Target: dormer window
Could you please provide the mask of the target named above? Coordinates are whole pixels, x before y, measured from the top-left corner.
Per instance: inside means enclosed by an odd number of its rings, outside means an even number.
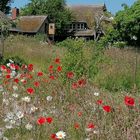
[[[86,28],[84,27],[84,23],[81,23],[81,29],[82,29]]]
[[[81,27],[79,23],[77,25],[77,29],[81,29]]]
[[[75,31],[76,27],[75,22],[73,25],[73,28]]]

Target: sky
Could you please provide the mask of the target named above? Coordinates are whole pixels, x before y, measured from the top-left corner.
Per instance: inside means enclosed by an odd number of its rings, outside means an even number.
[[[137,0],[66,0],[67,4],[70,5],[84,5],[97,4],[101,4],[105,3],[107,7],[107,10],[113,14],[115,14],[117,11],[121,10],[122,6],[121,8],[121,4],[125,3],[130,6],[131,5]],[[19,8],[24,6],[25,5],[29,3],[29,0],[14,0],[14,4],[13,2],[11,6],[14,7],[15,7]]]

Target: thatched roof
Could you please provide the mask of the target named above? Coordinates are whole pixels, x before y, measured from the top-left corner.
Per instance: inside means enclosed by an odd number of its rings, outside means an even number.
[[[87,22],[88,26],[91,27],[93,26],[94,22],[94,18],[96,14],[102,14],[105,10],[106,12],[106,8],[105,4],[100,4],[102,5],[76,5],[67,7],[72,11],[72,12],[75,17],[76,17],[76,21],[83,21]]]
[[[16,27],[17,28],[13,28],[9,30],[12,31],[27,33],[37,33],[46,19],[48,17],[46,16],[21,16],[18,21]]]

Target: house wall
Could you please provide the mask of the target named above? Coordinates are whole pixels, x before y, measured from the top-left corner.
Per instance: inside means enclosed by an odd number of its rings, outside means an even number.
[[[46,19],[40,28],[38,32],[39,33],[47,34],[46,33],[48,34],[48,30],[49,24],[47,17]]]

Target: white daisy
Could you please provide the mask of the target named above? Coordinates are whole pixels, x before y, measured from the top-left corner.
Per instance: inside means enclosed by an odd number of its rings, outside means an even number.
[[[47,101],[52,101],[53,97],[52,96],[48,96],[46,97]]]
[[[22,101],[29,103],[31,100],[32,99],[28,96],[24,97],[23,96]]]
[[[16,90],[14,91],[18,90],[18,87],[14,85],[13,88],[13,90]]]
[[[13,85],[13,90],[17,91],[18,89],[19,88],[15,85]]]
[[[86,138],[85,140],[90,140],[90,138]]]
[[[22,83],[26,81],[25,79],[22,79],[20,80]]]
[[[11,67],[10,66],[11,63],[7,63],[7,65],[6,63],[7,67]]]
[[[1,100],[3,101],[3,105],[4,103],[7,107],[9,105],[9,101],[10,100],[6,99]]]
[[[2,85],[0,85],[0,92],[2,92],[4,90]]]
[[[63,131],[59,131],[56,133],[56,137],[59,139],[64,139],[66,137],[66,133]]]
[[[0,129],[0,139],[2,139],[4,133],[2,129]]]
[[[24,117],[24,113],[20,111],[18,111],[17,113],[16,111],[16,116],[20,119]]]
[[[3,140],[10,140],[6,137],[3,137]]]
[[[13,128],[12,124],[7,124],[6,123],[5,128],[9,129],[12,129]]]
[[[33,128],[32,124],[29,123],[25,125],[25,127],[27,130],[31,130]]]
[[[9,60],[10,63],[14,63],[14,61],[10,59]]]
[[[8,112],[6,116],[6,118],[8,118],[10,120],[14,118],[14,113],[12,112]]]
[[[18,98],[19,95],[15,93],[11,95],[14,96],[12,97]]]
[[[99,96],[99,92],[94,92],[94,96]]]
[[[16,71],[13,70],[11,73],[12,78],[13,77],[16,76]]]
[[[17,122],[15,120],[11,120],[9,121],[11,124],[15,124]]]
[[[34,113],[38,108],[34,106],[33,105],[30,109],[29,113]]]

